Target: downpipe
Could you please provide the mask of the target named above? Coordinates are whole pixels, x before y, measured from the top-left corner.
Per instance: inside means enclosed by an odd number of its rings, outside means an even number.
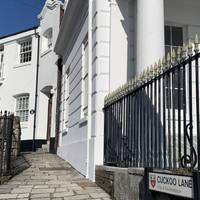
[[[39,33],[36,32],[36,28],[35,31],[35,36],[38,40],[37,49],[37,60],[36,75],[35,93],[35,102],[34,111],[35,109],[34,117],[33,132],[33,136],[32,149],[33,153],[36,149],[35,148],[35,143],[36,127],[36,123],[37,111],[37,107],[38,91],[38,86],[39,70],[39,55],[40,47],[39,49],[40,43],[40,37]]]
[[[92,109],[92,10],[93,0],[87,0],[89,1],[88,12],[88,61],[89,65],[88,66],[88,111],[87,128],[87,151],[86,166],[87,164],[86,171],[86,178],[89,178],[90,176],[90,150],[91,132],[91,127]]]

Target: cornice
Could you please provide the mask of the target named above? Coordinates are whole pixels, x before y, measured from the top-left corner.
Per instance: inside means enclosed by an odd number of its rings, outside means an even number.
[[[88,0],[70,0],[68,3],[60,28],[59,34],[56,43],[55,47],[55,51],[58,55],[68,57],[69,54],[81,30],[87,16],[88,12]]]
[[[58,5],[62,5],[64,4],[60,1],[62,0],[47,0],[45,3],[45,4],[41,12],[38,16],[38,19],[41,19],[39,20],[43,19],[48,9],[51,10],[55,9]]]

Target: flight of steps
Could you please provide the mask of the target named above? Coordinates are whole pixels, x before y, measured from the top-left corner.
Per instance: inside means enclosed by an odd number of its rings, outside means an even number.
[[[49,151],[49,144],[48,143],[46,144],[42,144],[42,147],[41,148],[37,148],[36,152],[39,153],[48,153]]]

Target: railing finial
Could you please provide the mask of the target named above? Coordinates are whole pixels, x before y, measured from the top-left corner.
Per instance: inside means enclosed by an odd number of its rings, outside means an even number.
[[[159,59],[158,64],[158,74],[160,75],[162,72],[162,64],[161,59]]]
[[[195,53],[198,53],[199,51],[199,39],[198,34],[196,34],[194,43],[195,49],[194,48]]]
[[[176,61],[176,53],[174,49],[172,50],[171,61],[172,65],[175,65]]]
[[[154,68],[152,64],[150,67],[150,74],[149,75],[151,76],[149,76],[151,80],[154,76]]]
[[[181,59],[181,47],[179,46],[177,50],[177,62],[180,63]]]
[[[157,76],[158,72],[158,65],[156,61],[154,64],[154,77]]]
[[[186,47],[185,43],[183,43],[182,52],[182,58],[184,61],[187,57],[187,45]]]
[[[188,46],[188,55],[190,58],[193,54],[193,45],[191,41],[191,39],[189,39]]]
[[[171,57],[169,51],[167,55],[167,60],[166,67],[168,70],[171,66]]]
[[[150,68],[148,66],[146,69],[146,77],[149,82],[150,79]]]

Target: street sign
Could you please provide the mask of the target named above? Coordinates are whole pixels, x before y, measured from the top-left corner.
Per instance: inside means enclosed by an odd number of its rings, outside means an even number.
[[[193,180],[192,176],[186,176],[178,175],[163,173],[159,173],[149,172],[148,178],[149,182],[148,184],[149,186],[149,190],[154,191],[165,193],[173,195],[182,197],[189,198],[193,199],[194,196],[193,191]]]

